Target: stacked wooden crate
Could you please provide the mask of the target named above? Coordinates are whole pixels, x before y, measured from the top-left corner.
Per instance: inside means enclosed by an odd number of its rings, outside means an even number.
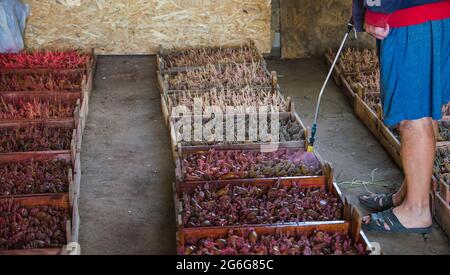
[[[379,141],[391,156],[398,166],[402,169],[401,150],[401,142],[399,133],[397,129],[391,129],[383,123],[383,112],[380,100],[380,87],[379,64],[377,53],[373,50],[369,50],[347,49],[343,54],[338,64],[333,73],[336,83],[341,89],[343,93],[349,100],[357,116]],[[443,119],[439,122],[438,153],[433,180],[432,188],[430,192],[432,211],[437,221],[448,234],[450,234],[450,220],[449,189],[450,177],[447,177],[446,173],[450,172],[450,160],[448,156],[448,147],[450,144],[450,105],[443,108],[444,115]],[[331,67],[332,61],[335,57],[335,53],[330,50],[325,57],[327,64]],[[449,165],[448,169],[445,165]]]
[[[0,54],[0,213],[0,254],[35,255],[79,254],[78,243],[78,229],[79,225],[78,202],[81,176],[80,153],[83,132],[88,112],[89,99],[92,89],[93,76],[95,68],[95,56],[93,51],[35,51],[16,54]],[[29,224],[25,229],[17,224]]]
[[[330,164],[322,160],[318,155],[305,153],[307,132],[290,98],[285,98],[277,81],[276,73],[268,71],[264,59],[251,42],[247,45],[228,48],[193,49],[176,51],[161,51],[157,58],[162,111],[169,130],[176,170],[176,181],[173,185],[173,194],[176,212],[178,253],[183,255],[200,254],[336,254],[342,253],[371,254],[372,248],[362,231],[359,212],[345,198],[333,181],[333,170]],[[280,135],[276,142],[270,142],[257,130],[258,124],[267,119],[269,126],[274,118],[280,124]],[[227,106],[238,107],[237,113],[220,115],[205,112],[210,106],[218,106],[221,111]],[[345,248],[332,248],[323,242],[325,235],[327,240],[331,238],[347,239]],[[205,126],[214,119],[224,124],[218,124],[220,128],[206,133],[195,129],[196,125]],[[302,238],[309,240],[316,245],[309,247],[292,244]],[[225,133],[231,128],[233,132],[226,138],[220,138],[219,133]],[[268,238],[274,238],[280,247],[267,244]],[[257,112],[259,106],[269,106],[265,112]],[[254,126],[251,121],[255,117],[260,118]],[[198,137],[197,139],[183,139],[183,136]],[[269,119],[261,115],[269,114]]]
[[[434,175],[433,179],[435,184],[434,183],[435,192],[433,208],[433,212],[435,217],[437,221],[448,235],[450,237],[450,145],[442,144],[438,146],[437,152],[437,156],[435,162]]]

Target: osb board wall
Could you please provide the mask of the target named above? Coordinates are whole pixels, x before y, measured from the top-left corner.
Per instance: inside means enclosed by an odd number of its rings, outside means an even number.
[[[28,48],[53,47],[70,47],[83,48],[94,47],[102,54],[155,54],[161,45],[164,48],[182,48],[192,46],[204,46],[233,45],[243,43],[250,39],[255,41],[259,49],[264,52],[269,52],[271,47],[271,0],[116,0],[23,0],[31,5],[31,15],[29,19],[26,34],[26,43]]]
[[[344,35],[348,21],[351,15],[352,0],[281,0],[281,8],[282,58],[298,58],[319,55],[323,54],[330,46],[334,49],[339,47]],[[358,34],[358,39],[354,40],[354,34],[352,34],[348,42],[348,46],[363,47],[373,47],[375,44],[375,40],[366,34]]]

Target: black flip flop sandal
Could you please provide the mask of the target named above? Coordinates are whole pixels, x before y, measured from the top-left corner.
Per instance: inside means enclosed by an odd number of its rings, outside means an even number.
[[[394,207],[394,203],[393,199],[394,193],[388,195],[384,194],[370,196],[366,199],[366,195],[360,196],[359,199],[360,203],[366,207],[367,207],[372,210],[380,212],[388,210]]]
[[[425,228],[405,228],[398,219],[393,212],[393,208],[384,212],[376,213],[370,215],[371,220],[369,224],[363,224],[363,229],[369,231],[373,232],[392,233],[420,234],[430,234],[432,231],[432,226]],[[385,224],[388,225],[389,229],[386,229]]]

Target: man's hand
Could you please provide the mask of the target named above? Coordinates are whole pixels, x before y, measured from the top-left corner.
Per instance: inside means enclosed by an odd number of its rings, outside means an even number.
[[[365,29],[367,33],[376,38],[380,40],[384,40],[389,34],[390,30],[390,26],[388,25],[384,28],[373,26],[366,23],[365,24]]]

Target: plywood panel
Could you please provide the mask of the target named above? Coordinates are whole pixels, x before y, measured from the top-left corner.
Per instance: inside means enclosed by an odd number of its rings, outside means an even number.
[[[351,16],[352,0],[281,0],[281,22],[282,44],[282,58],[299,58],[317,55],[322,55],[326,51],[328,47],[338,48],[342,40],[346,30],[346,26]],[[349,45],[359,47],[374,47],[375,40],[365,34],[359,34],[358,40],[355,40],[353,34],[349,41]]]
[[[191,46],[206,46],[231,45],[243,43],[250,39],[254,40],[259,49],[264,52],[269,52],[271,45],[271,0],[134,0],[53,0],[49,1],[29,0],[23,0],[31,5],[31,12],[26,33],[26,43],[28,48],[53,47],[73,47],[82,48],[93,47],[97,48],[99,53],[108,54],[141,54],[156,53],[160,46],[167,48],[181,48]]]

